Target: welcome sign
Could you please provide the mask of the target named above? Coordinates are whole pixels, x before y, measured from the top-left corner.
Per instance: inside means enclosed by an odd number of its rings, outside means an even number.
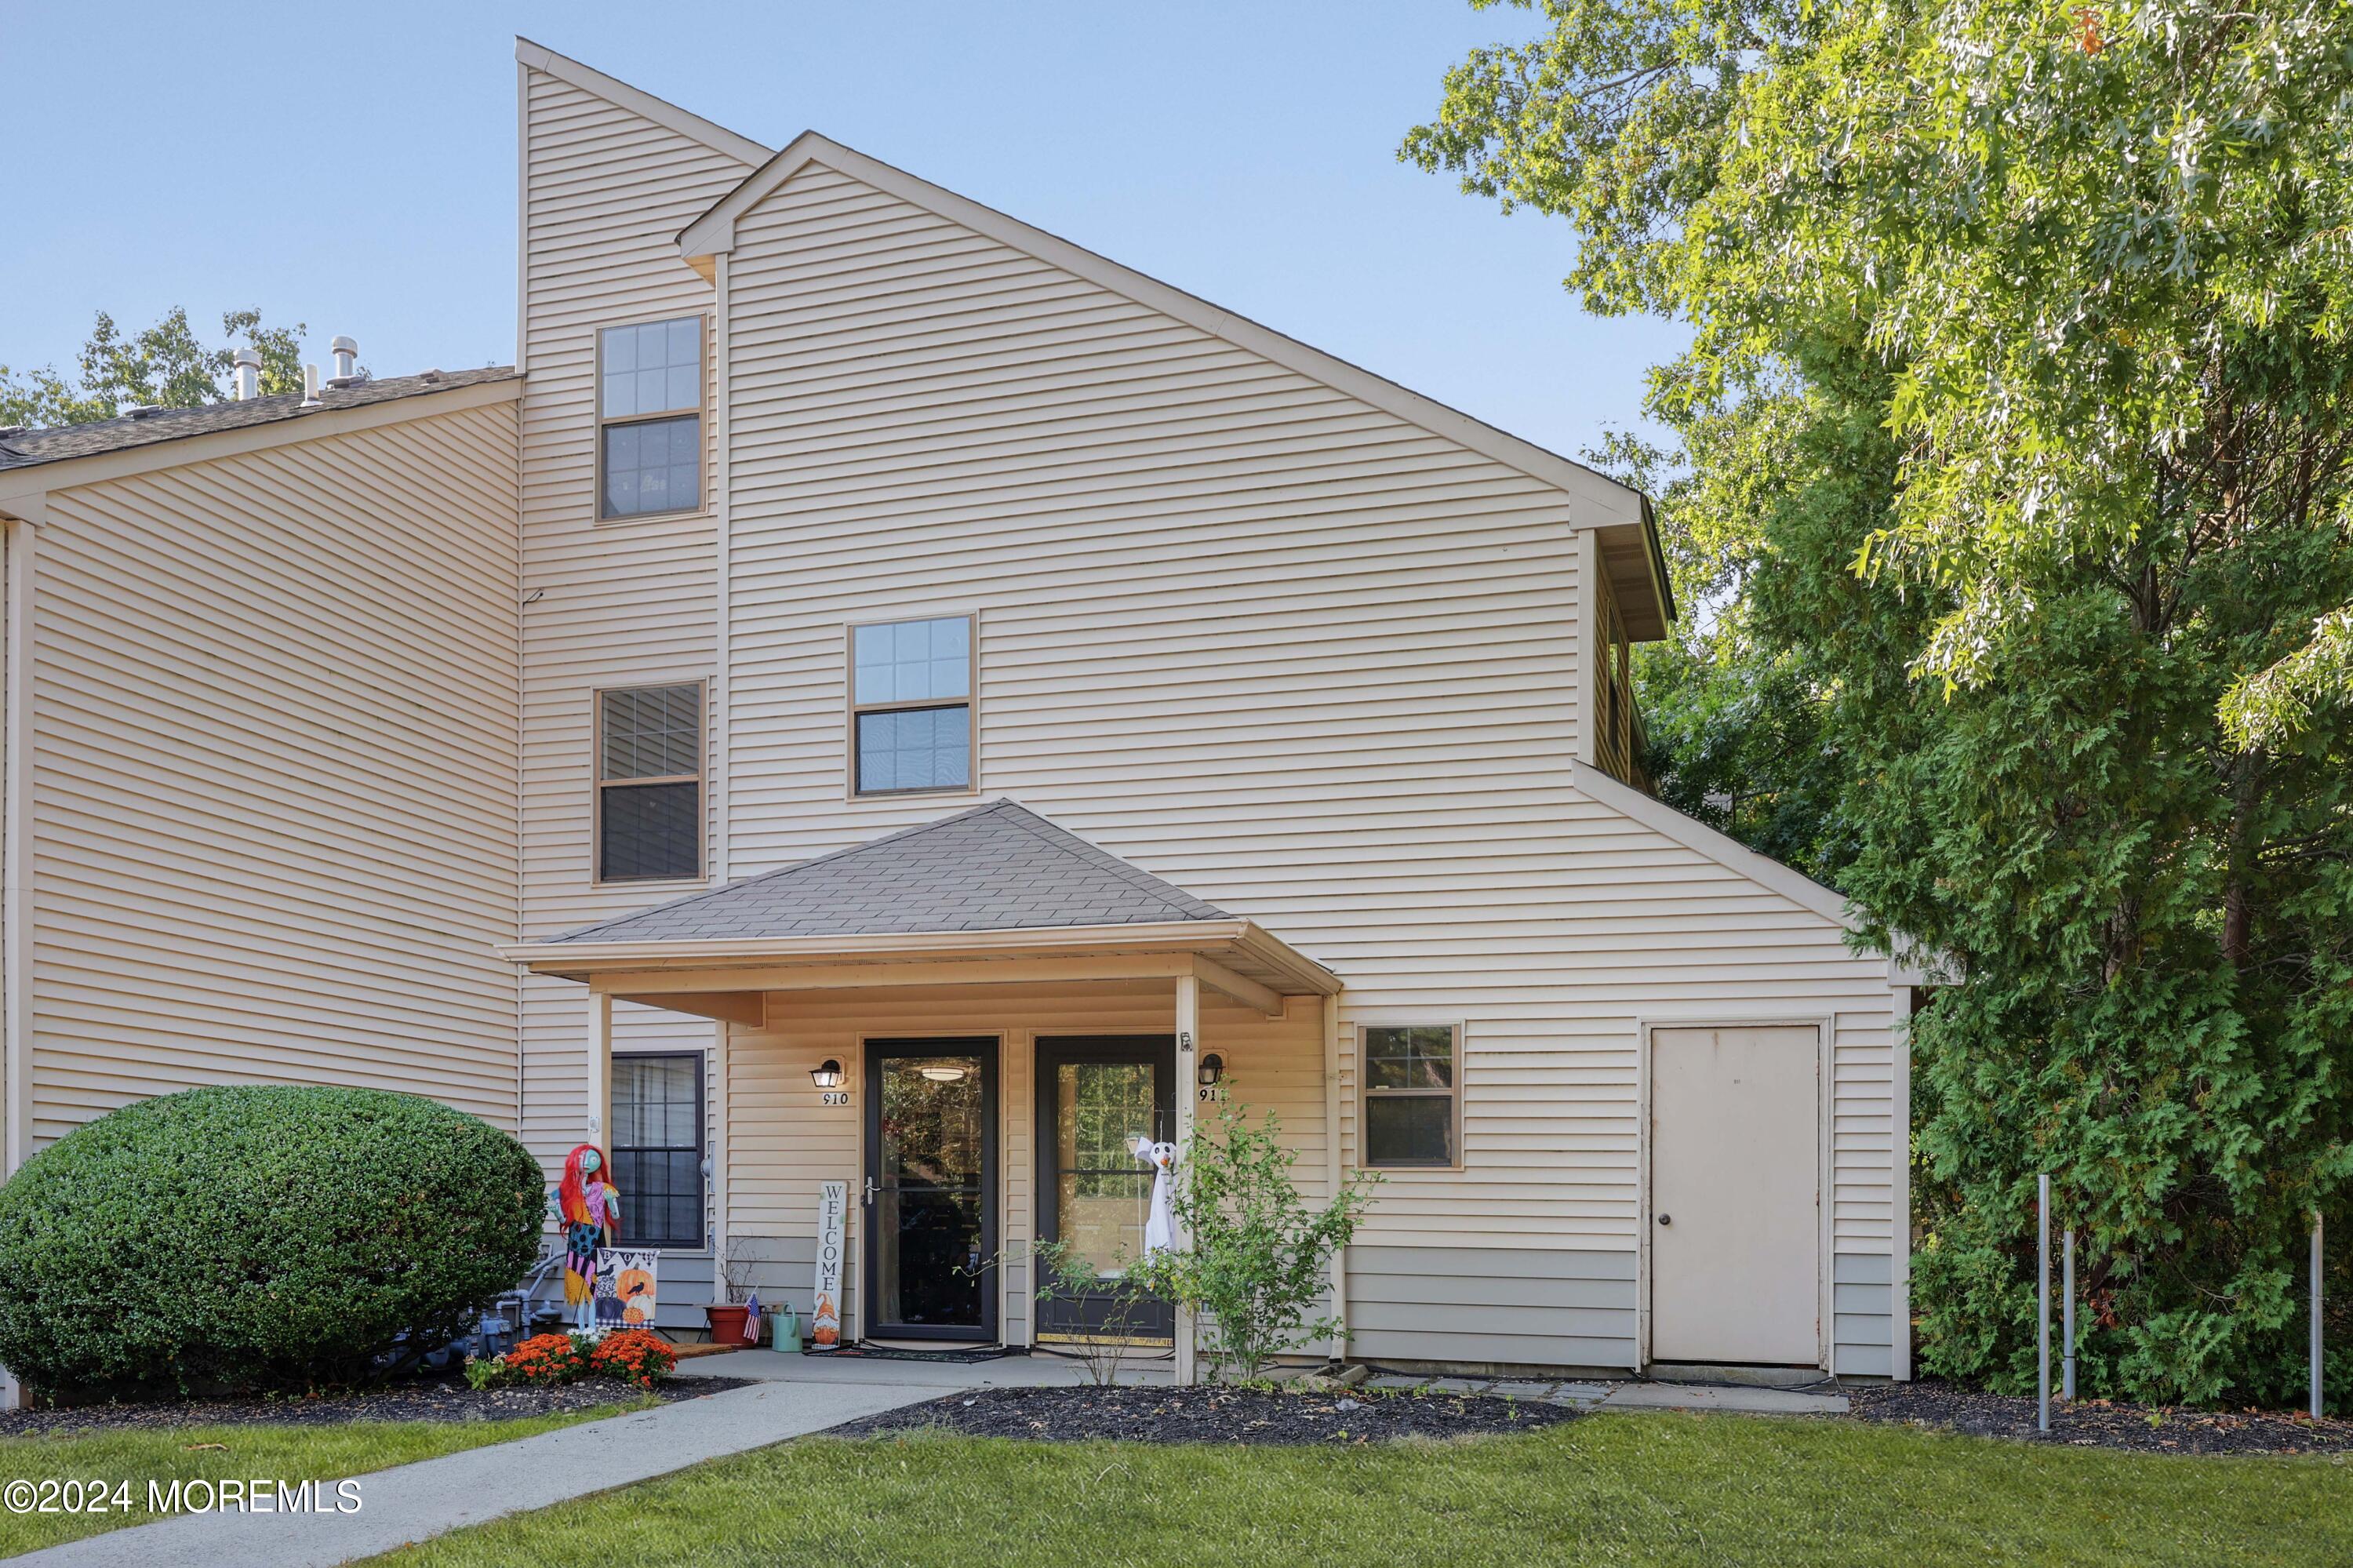
[[[848,1181],[831,1181],[821,1182],[815,1269],[814,1305],[810,1323],[812,1349],[836,1349],[841,1341],[840,1305],[842,1298]]]

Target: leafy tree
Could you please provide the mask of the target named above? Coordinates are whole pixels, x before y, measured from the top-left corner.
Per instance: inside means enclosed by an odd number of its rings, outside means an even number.
[[[2034,5],[2019,0],[1877,0],[1843,8],[1735,0],[1546,0],[1538,37],[1475,54],[1449,73],[1440,118],[1409,135],[1403,154],[1483,195],[1565,217],[1583,233],[1572,286],[1592,309],[1674,313],[1694,328],[1691,351],[1653,374],[1650,409],[1682,438],[1689,471],[1669,491],[1696,571],[1719,573],[1730,640],[1692,640],[1643,664],[1646,701],[1666,687],[1666,777],[1715,778],[1733,830],[1770,844],[1775,824],[1736,809],[1743,789],[1816,813],[1778,850],[1834,881],[1867,916],[1874,946],[1917,942],[1954,956],[1965,975],[1915,1023],[1916,1298],[1926,1367],[2017,1388],[2032,1378],[2032,1177],[2048,1170],[2085,1243],[2090,1387],[2172,1399],[2287,1399],[2302,1381],[2302,1243],[2312,1210],[2353,1222],[2353,787],[2338,690],[2353,598],[2353,9],[2333,3]]]
[[[267,396],[302,390],[301,347],[306,326],[264,327],[259,309],[227,312],[221,320],[226,344],[207,347],[197,336],[184,308],[174,307],[159,323],[126,338],[111,315],[100,311],[80,355],[78,383],[47,366],[19,375],[0,364],[0,425],[58,426],[111,418],[139,404],[187,408],[227,399],[233,386],[234,356],[238,347],[251,347],[262,356],[260,392]]]

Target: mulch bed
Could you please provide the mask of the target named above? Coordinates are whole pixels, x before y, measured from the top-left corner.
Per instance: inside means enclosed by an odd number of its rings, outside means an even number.
[[[1848,1389],[1852,1416],[1862,1421],[1929,1426],[1971,1435],[2154,1453],[2316,1455],[2353,1452],[2353,1422],[2271,1413],[2201,1411],[2092,1400],[2052,1401],[2052,1431],[2038,1432],[2036,1399],[1978,1392],[1935,1380],[1904,1384],[1861,1385]]]
[[[597,1378],[555,1387],[508,1388],[475,1391],[460,1378],[406,1382],[371,1390],[315,1396],[255,1400],[206,1400],[84,1405],[52,1409],[0,1411],[0,1437],[83,1435],[115,1430],[223,1425],[307,1425],[359,1421],[474,1422],[508,1420],[596,1408],[633,1399],[638,1392],[615,1380]],[[745,1385],[748,1380],[712,1377],[676,1378],[657,1383],[651,1393],[662,1400],[689,1399]]]
[[[1368,1390],[1278,1392],[1235,1388],[981,1388],[833,1428],[833,1436],[863,1437],[928,1428],[965,1435],[1057,1442],[1111,1439],[1155,1443],[1225,1443],[1249,1445],[1355,1445],[1409,1437],[1450,1438],[1525,1431],[1574,1419],[1574,1410],[1496,1397]]]

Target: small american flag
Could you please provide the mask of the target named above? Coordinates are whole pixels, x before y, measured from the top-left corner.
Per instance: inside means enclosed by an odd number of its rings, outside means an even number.
[[[754,1291],[747,1297],[746,1307],[747,1310],[744,1330],[744,1341],[748,1344],[756,1344],[760,1336],[762,1319],[762,1308],[757,1295]]]

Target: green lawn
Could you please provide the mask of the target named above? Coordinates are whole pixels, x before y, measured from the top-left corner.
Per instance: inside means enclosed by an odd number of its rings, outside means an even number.
[[[871,1441],[805,1440],[444,1538],[378,1561],[406,1568],[577,1563],[589,1542],[600,1562],[702,1564],[1173,1564],[1582,1563],[2316,1563],[2353,1562],[2353,1467],[2309,1460],[2169,1458],[2055,1449],[1843,1423],[1646,1414],[1597,1416],[1526,1436],[1335,1451],[1098,1444],[1050,1446],[928,1435]]]
[[[335,1479],[544,1431],[653,1403],[640,1398],[593,1411],[505,1421],[436,1422],[363,1422],[302,1426],[237,1425],[142,1429],[76,1436],[0,1438],[0,1481],[58,1479],[129,1484],[134,1511],[99,1514],[16,1513],[0,1509],[0,1556],[13,1555],[121,1526],[153,1522],[163,1516],[145,1511],[148,1480],[267,1477],[289,1480]]]

